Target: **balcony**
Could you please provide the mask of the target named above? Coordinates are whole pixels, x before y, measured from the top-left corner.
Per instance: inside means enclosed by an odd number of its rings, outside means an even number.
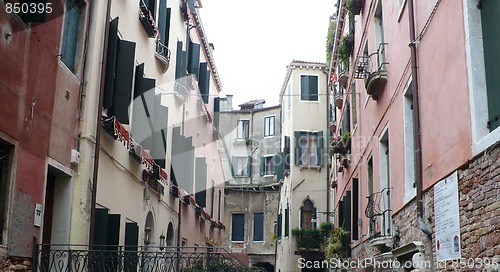
[[[73,271],[79,272],[88,271],[114,271],[118,272],[131,271],[155,271],[159,272],[176,271],[229,271],[248,272],[253,271],[235,256],[224,249],[219,247],[192,247],[158,246],[133,246],[101,245],[92,247],[87,245],[44,245],[35,245],[32,271],[48,272]]]
[[[391,228],[392,222],[390,204],[390,188],[385,188],[378,192],[374,193],[367,197],[368,201],[367,206],[365,210],[365,214],[369,220],[369,228],[370,244],[378,248],[382,252],[386,252],[392,248],[393,244],[393,238],[391,232]]]
[[[386,61],[385,52],[387,43],[381,43],[378,48],[376,52],[369,54],[364,54],[363,56],[359,56],[356,62],[355,67],[355,73],[354,77],[357,79],[365,79],[365,87],[368,95],[370,95],[372,99],[377,100],[380,95],[383,91],[385,87],[387,80],[387,67],[388,63]]]
[[[139,13],[139,19],[146,33],[149,38],[155,38],[158,33],[158,29],[155,21],[151,11],[148,8],[143,1],[140,2]]]
[[[324,242],[324,238],[321,233],[319,229],[292,228],[292,234],[295,238],[296,242],[297,253],[312,253],[314,252],[319,253],[324,251],[322,248],[322,243]]]
[[[163,72],[164,71],[165,72],[168,70],[170,62],[171,54],[171,52],[166,45],[164,45],[158,38],[156,41],[156,49],[155,56],[164,66]]]

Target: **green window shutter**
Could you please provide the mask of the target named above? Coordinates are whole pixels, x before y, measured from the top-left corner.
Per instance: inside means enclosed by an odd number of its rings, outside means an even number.
[[[95,216],[94,229],[95,231],[93,244],[98,245],[107,245],[108,237],[107,239],[108,231],[108,210],[106,209],[96,208],[95,211]]]
[[[276,159],[276,170],[277,180],[279,181],[284,179],[284,152],[280,152],[279,154],[275,155]]]
[[[279,241],[282,237],[282,215],[280,212],[278,215],[277,222],[278,220],[277,225],[277,237]]]
[[[134,76],[135,56],[135,48],[136,44],[133,42],[119,40],[118,45],[118,54],[115,84],[115,88],[112,112],[115,117],[123,124],[129,124],[129,106],[131,102],[132,82]]]
[[[125,247],[124,260],[123,264],[125,272],[136,272],[138,260],[136,252],[138,247],[138,233],[139,229],[137,224],[132,222],[126,222],[125,227],[125,241],[124,243]],[[133,252],[126,252],[131,251]]]
[[[233,156],[232,155],[230,164],[231,172],[231,173],[234,178],[235,174],[237,160],[235,156]]]
[[[300,84],[301,90],[301,100],[309,100],[309,88],[308,77],[303,75],[302,74],[300,78],[301,80],[301,86]]]
[[[183,77],[187,75],[187,58],[188,56],[186,51],[182,51],[181,64],[181,77]]]
[[[344,202],[345,201],[341,200],[340,199],[337,210],[338,212],[338,226],[344,227],[345,229],[344,220],[344,204],[343,206]]]
[[[309,80],[309,100],[314,101],[318,101],[318,77],[316,76],[307,76],[309,77],[308,82]]]
[[[318,159],[317,161],[319,166],[322,166],[323,164],[323,158],[324,142],[323,131],[319,131],[317,135],[318,147],[317,153]]]
[[[189,54],[188,60],[188,64],[187,69],[189,73],[195,75],[195,76],[198,81],[199,77],[199,68],[200,48],[200,44],[191,42],[189,44],[189,50],[188,54]]]
[[[265,157],[261,156],[260,159],[260,176],[263,176],[265,173]]]
[[[134,89],[134,100],[138,97],[143,94],[143,90],[144,90],[142,83],[143,84],[144,67],[144,63],[140,63],[142,64],[137,65],[135,70]]]
[[[171,8],[167,8],[166,15],[166,23],[165,32],[164,32],[162,37],[161,38],[163,42],[164,45],[168,47],[169,43],[170,30],[171,12]]]
[[[104,96],[103,107],[108,108],[112,107],[113,103],[115,79],[116,61],[117,57],[118,35],[117,37],[119,18],[117,17],[110,22],[108,40],[108,50],[106,60],[106,68],[105,79]]]
[[[358,178],[353,178],[352,183],[353,181],[352,190],[352,227],[351,232],[353,241],[354,240],[358,240],[359,238],[359,230],[358,225],[359,211],[359,185]]]
[[[285,236],[288,237],[289,235],[289,229],[290,221],[289,217],[290,213],[290,209],[288,208],[286,209],[285,220]]]
[[[183,42],[182,41],[178,41],[177,43],[176,52],[176,61],[175,74],[175,78],[178,79],[182,77],[183,77],[182,70],[182,55],[183,49],[182,51],[183,46]]]
[[[214,214],[214,209],[215,195],[215,191],[214,186],[215,188],[215,183],[212,179],[211,194],[211,202],[210,217],[213,218]]]
[[[278,172],[279,162],[280,164],[279,159],[280,159],[278,154],[274,155],[273,154],[272,162],[273,170],[272,168],[273,174],[274,175],[276,175]]]
[[[283,157],[284,169],[286,170],[290,170],[290,138],[289,136],[285,136],[284,150],[283,155],[284,153]]]
[[[119,243],[120,227],[120,214],[108,214],[108,221],[107,240],[108,250],[117,250],[118,248]]]
[[[347,191],[344,197],[343,198],[343,209],[344,225],[343,223],[344,228],[348,231],[351,231],[351,191]]]
[[[251,175],[251,156],[248,156],[247,158],[247,162],[246,173],[249,178]]]
[[[483,0],[481,3],[481,15],[483,39],[484,54],[486,78],[487,91],[488,107],[488,115],[489,119],[488,123],[490,131],[491,131],[500,126],[500,76],[499,78],[500,70],[498,64],[500,60],[500,51],[497,49],[500,48],[500,36],[497,29],[500,24],[500,1],[496,0]]]
[[[166,11],[167,13],[166,0],[160,0],[159,3],[159,8],[158,19],[157,21],[160,38],[162,43],[163,43],[163,37],[166,31],[167,23],[166,18],[167,20]]]
[[[199,80],[198,82],[200,93],[205,104],[209,104],[209,87],[210,73],[208,69],[207,70],[208,64],[207,62],[203,62],[199,64]]]
[[[301,153],[302,151],[300,147],[300,142],[301,132],[299,131],[294,131],[295,145],[295,165],[297,166],[301,165],[301,158],[302,154]]]
[[[80,5],[75,1],[66,1],[66,11],[64,15],[64,29],[61,48],[61,59],[66,66],[71,70],[75,69],[74,68],[77,42],[79,32],[80,10]]]

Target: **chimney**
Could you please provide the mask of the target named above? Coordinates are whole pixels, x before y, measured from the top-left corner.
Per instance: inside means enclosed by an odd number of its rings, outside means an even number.
[[[228,94],[226,95],[227,103],[227,110],[232,111],[233,109],[232,102],[233,104],[233,95]]]

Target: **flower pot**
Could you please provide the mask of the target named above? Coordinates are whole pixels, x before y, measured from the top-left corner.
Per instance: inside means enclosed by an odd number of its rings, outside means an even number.
[[[348,73],[341,73],[339,77],[339,83],[342,87],[347,88],[349,78],[347,74]]]
[[[340,109],[341,109],[343,104],[343,100],[341,95],[336,95],[334,99],[334,103],[337,108]]]

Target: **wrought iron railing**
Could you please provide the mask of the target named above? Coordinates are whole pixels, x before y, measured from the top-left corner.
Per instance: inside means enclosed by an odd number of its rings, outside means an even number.
[[[220,271],[240,272],[252,271],[244,263],[223,248],[215,247],[151,247],[111,246],[96,246],[90,247],[86,245],[47,245],[43,244],[36,247],[33,262],[33,267],[32,271],[49,272],[72,271],[78,272],[89,271],[97,271],[130,272],[134,271],[149,272],[197,272]]]
[[[166,71],[168,68],[170,63],[171,53],[170,49],[158,39],[156,41],[156,48],[155,57],[159,59],[166,66],[164,70]]]
[[[365,214],[369,220],[370,228],[369,227],[370,233],[370,237],[376,236],[375,231],[376,217],[382,216],[383,217],[382,221],[382,225],[383,233],[385,233],[388,226],[386,226],[387,222],[387,217],[390,217],[390,212],[392,211],[390,208],[390,188],[385,188],[378,192],[374,193],[367,197],[368,198],[368,202],[365,210]]]
[[[365,79],[366,82],[369,79],[371,74],[376,73],[386,72],[388,63],[386,60],[386,54],[385,54],[387,43],[380,43],[376,51],[370,54],[365,53],[362,55],[358,55],[355,65],[354,70],[354,78],[359,79]]]

